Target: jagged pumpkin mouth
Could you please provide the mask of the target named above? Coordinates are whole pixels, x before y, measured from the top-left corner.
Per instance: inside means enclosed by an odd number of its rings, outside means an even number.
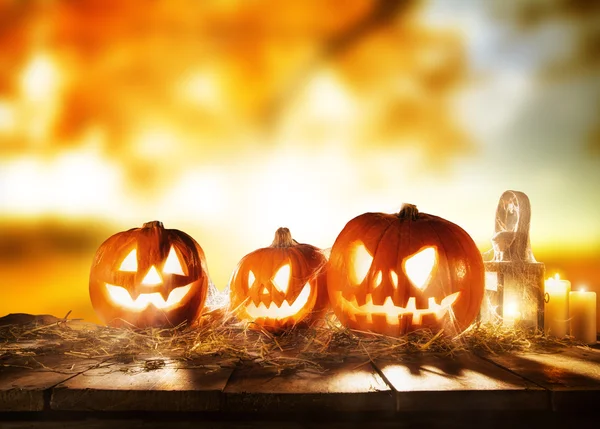
[[[125,288],[107,283],[106,288],[110,299],[124,309],[135,311],[141,311],[145,309],[149,306],[153,306],[158,309],[163,310],[169,310],[176,307],[183,300],[190,290],[193,284],[191,284],[173,289],[169,294],[166,301],[159,292],[147,293],[143,293],[138,295],[134,301],[129,293]]]
[[[307,307],[311,293],[311,287],[309,282],[307,282],[298,296],[292,303],[289,303],[287,299],[284,299],[280,306],[273,302],[272,302],[267,306],[264,302],[260,302],[257,306],[254,302],[252,302],[244,307],[249,316],[255,319],[263,318],[270,319],[282,319],[295,316]]]
[[[399,325],[404,318],[411,316],[413,325],[421,325],[423,316],[433,314],[438,321],[443,318],[450,309],[459,296],[461,292],[456,292],[443,298],[438,305],[434,297],[428,297],[428,307],[420,309],[416,308],[416,297],[410,297],[405,307],[395,305],[391,296],[388,296],[382,305],[373,304],[372,294],[367,294],[365,304],[359,306],[356,297],[351,301],[343,297],[342,293],[338,291],[338,298],[343,304],[352,319],[356,321],[356,315],[365,315],[368,323],[373,323],[372,315],[384,315],[389,325]]]

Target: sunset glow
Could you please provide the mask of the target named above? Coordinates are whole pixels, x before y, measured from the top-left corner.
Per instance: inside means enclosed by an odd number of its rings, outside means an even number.
[[[589,139],[599,127],[597,62],[571,64],[587,27],[568,26],[562,13],[538,28],[518,29],[512,10],[493,9],[484,0],[400,2],[382,18],[378,14],[384,3],[373,0],[311,1],[292,4],[271,1],[191,2],[186,0],[148,5],[132,2],[86,0],[79,2],[7,2],[0,10],[17,17],[0,36],[0,105],[0,219],[7,238],[2,238],[0,263],[7,291],[0,313],[19,310],[44,312],[74,308],[93,318],[87,297],[86,270],[98,245],[114,232],[135,227],[154,219],[192,235],[206,251],[211,279],[222,290],[241,256],[259,247],[282,225],[291,228],[299,240],[328,250],[347,221],[366,211],[397,213],[403,203],[416,204],[422,212],[439,215],[463,227],[484,251],[491,249],[495,210],[500,194],[510,188],[528,193],[532,206],[531,243],[537,258],[591,258],[600,256],[600,167],[599,144]],[[363,280],[373,259],[363,246],[354,256],[355,284]],[[600,287],[599,278],[583,279],[591,289]],[[135,272],[136,255],[122,265]],[[413,278],[416,285],[426,284],[426,274]],[[34,290],[40,300],[26,301]],[[18,283],[26,294],[12,289]]]

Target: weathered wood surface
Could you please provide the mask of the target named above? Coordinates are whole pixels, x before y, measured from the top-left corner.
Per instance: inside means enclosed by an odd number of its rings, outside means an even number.
[[[221,394],[232,372],[231,368],[221,368],[216,361],[206,362],[189,367],[180,362],[163,359],[150,359],[127,364],[123,364],[109,361],[100,366],[61,383],[52,390],[49,407],[54,410],[85,411],[216,411],[221,408]]]
[[[600,402],[600,350],[572,347],[552,353],[530,353],[491,355],[460,354],[452,358],[425,354],[408,354],[395,361],[362,361],[342,356],[335,362],[320,362],[324,372],[295,371],[279,373],[276,368],[259,366],[257,362],[239,362],[235,359],[221,359],[217,356],[185,360],[180,356],[138,354],[106,355],[102,358],[90,359],[62,344],[60,338],[27,342],[11,339],[0,344],[0,421],[12,412],[85,413],[96,416],[127,412],[140,413],[219,413],[227,417],[234,414],[301,416],[363,414],[399,413],[403,415],[455,413],[481,413],[485,415],[520,412],[530,415],[547,412],[594,412]],[[64,319],[53,318],[40,322],[35,318],[31,329],[43,329],[47,324],[64,323]]]
[[[432,355],[424,354],[422,355],[407,355],[401,362],[377,361],[376,365],[386,380],[393,388],[396,393],[397,411],[447,411],[470,410],[539,410],[548,408],[548,395],[546,390],[522,378],[476,356],[469,354],[462,354],[453,359]]]
[[[61,356],[45,356],[25,356],[18,358],[0,360],[0,412],[13,411],[43,411],[46,405],[46,396],[54,386],[98,365],[102,361]]]
[[[98,412],[131,411],[162,411],[166,412],[201,411],[297,413],[330,410],[357,412],[412,412],[472,410],[485,411],[545,410],[550,411],[594,410],[600,399],[600,350],[572,348],[552,354],[527,353],[480,356],[464,354],[451,358],[428,355],[408,355],[400,361],[371,363],[345,359],[336,364],[328,364],[324,373],[296,372],[278,374],[276,370],[255,365],[236,368],[222,367],[216,358],[199,362],[172,361],[167,358],[138,357],[136,362],[125,363],[78,358],[64,355],[13,356],[0,362],[0,412],[15,411],[75,411]]]
[[[540,386],[550,393],[551,409],[556,411],[595,410],[600,402],[600,351],[592,349],[569,348],[560,352],[544,354],[534,353],[507,354],[496,356],[488,356],[486,359],[515,374]]]
[[[347,411],[359,412],[380,411],[395,411],[395,402],[391,389],[380,376],[369,362],[351,360],[335,365],[327,365],[324,373],[299,372],[279,375],[274,368],[245,368],[234,371],[224,392],[225,398],[225,410],[231,412],[263,411],[282,412]]]

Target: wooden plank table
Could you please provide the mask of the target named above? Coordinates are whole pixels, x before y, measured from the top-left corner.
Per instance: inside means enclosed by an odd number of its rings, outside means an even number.
[[[224,391],[225,399],[225,412],[299,412],[310,413],[326,411],[335,412],[360,412],[395,411],[395,402],[392,391],[370,363],[350,359],[341,363],[327,365],[323,374],[304,372],[297,372],[278,376],[275,368],[244,368],[235,370]]]
[[[548,391],[550,402],[550,408],[555,411],[582,411],[596,408],[600,402],[600,351],[592,349],[586,350],[578,348],[571,348],[557,353],[550,353],[546,354],[532,353],[508,354],[496,356],[487,356],[486,359],[504,369],[516,374]]]
[[[407,355],[403,360],[370,362],[347,358],[336,364],[326,364],[323,373],[300,371],[278,375],[275,369],[258,365],[236,368],[220,368],[217,359],[200,363],[187,363],[166,358],[140,357],[136,362],[124,363],[55,355],[22,358],[17,365],[0,367],[0,412],[19,411],[170,411],[277,412],[312,412],[321,410],[363,412],[451,411],[480,410],[535,410],[558,411],[592,409],[600,400],[600,350],[570,348],[553,354],[528,353],[478,356],[467,352],[452,358],[429,355]]]
[[[93,359],[82,357],[42,342],[33,342],[30,354],[26,344],[21,343],[12,350],[10,344],[3,346],[4,354],[0,353],[0,428],[30,427],[25,422],[47,422],[47,427],[52,429],[51,421],[98,421],[97,427],[110,427],[122,418],[136,427],[153,427],[154,421],[169,421],[171,427],[185,427],[190,420],[215,423],[206,427],[239,427],[240,422],[246,422],[248,427],[272,427],[271,421],[286,422],[282,427],[363,427],[377,421],[377,428],[418,426],[424,422],[433,427],[460,427],[475,422],[487,427],[532,427],[543,421],[551,427],[559,422],[577,422],[577,427],[600,427],[597,406],[600,402],[600,349],[567,346],[551,353],[459,354],[453,357],[444,357],[428,353],[402,355],[394,361],[361,359],[348,356],[322,363],[322,371],[284,371],[250,362],[227,362],[216,356],[187,360],[164,355],[138,354],[128,362],[116,357]],[[297,421],[306,421],[308,426],[297,426]]]
[[[217,411],[221,409],[221,394],[233,370],[226,368],[216,368],[216,362],[206,362],[193,368],[188,368],[181,362],[162,359],[150,358],[144,362],[161,363],[160,365],[150,365],[150,370],[146,364],[142,365],[138,362],[126,364],[111,362],[106,362],[100,366],[62,382],[52,389],[49,406],[51,410],[108,412],[121,411],[167,411],[171,412],[188,411]]]
[[[537,385],[478,357],[470,354],[462,354],[453,359],[430,355],[407,355],[401,362],[377,361],[376,366],[396,393],[397,411],[461,411],[484,410],[543,410],[548,408],[548,392]]]

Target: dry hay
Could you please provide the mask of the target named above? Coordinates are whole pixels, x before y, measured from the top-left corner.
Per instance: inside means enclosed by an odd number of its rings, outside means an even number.
[[[180,326],[169,329],[150,328],[142,330],[131,328],[115,328],[84,323],[79,320],[46,316],[10,315],[0,320],[0,364],[7,366],[11,358],[49,354],[62,354],[68,356],[124,363],[139,363],[144,371],[162,368],[166,360],[179,362],[191,367],[197,366],[218,368],[257,365],[273,367],[279,373],[297,370],[324,372],[329,364],[342,361],[348,357],[358,358],[367,362],[382,358],[402,360],[412,353],[432,353],[450,357],[463,352],[478,352],[496,354],[518,351],[551,352],[566,346],[582,345],[572,340],[547,337],[540,333],[504,327],[500,325],[473,325],[454,339],[442,332],[434,333],[428,330],[420,330],[398,338],[344,328],[332,314],[310,328],[290,330],[276,335],[237,321],[229,314],[219,309],[206,314],[194,326]]]

